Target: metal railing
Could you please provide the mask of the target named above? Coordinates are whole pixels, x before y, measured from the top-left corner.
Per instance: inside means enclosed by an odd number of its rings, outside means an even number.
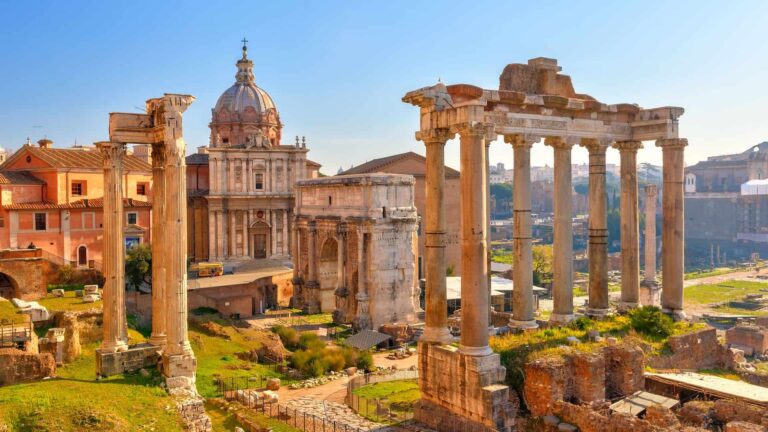
[[[399,423],[413,418],[413,405],[408,403],[393,402],[384,398],[376,399],[363,397],[353,393],[356,389],[368,385],[382,382],[419,379],[418,370],[402,370],[386,374],[371,373],[351,378],[348,383],[346,401],[347,405],[354,411],[362,416],[374,421],[388,424]]]
[[[25,345],[32,340],[33,323],[31,321],[21,323],[3,320],[0,323],[0,348],[13,348],[24,349]]]

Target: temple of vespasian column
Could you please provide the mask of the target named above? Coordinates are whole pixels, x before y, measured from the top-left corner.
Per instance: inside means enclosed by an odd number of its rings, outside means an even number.
[[[502,135],[514,149],[514,216],[513,313],[511,327],[536,328],[532,289],[530,159],[531,147],[543,139],[555,155],[553,322],[568,323],[574,316],[572,282],[571,147],[578,144],[589,150],[589,296],[587,315],[600,316],[608,313],[607,240],[605,177],[605,154],[610,146],[619,150],[621,157],[622,308],[636,307],[639,300],[639,239],[636,164],[636,154],[643,141],[654,141],[663,151],[662,307],[677,318],[683,317],[683,152],[688,140],[678,138],[678,119],[685,111],[677,106],[643,109],[634,104],[604,104],[587,95],[575,93],[569,76],[561,74],[556,59],[536,58],[525,64],[509,64],[501,74],[499,90],[489,90],[466,84],[448,85],[441,83],[406,93],[402,101],[420,107],[420,128],[415,137],[426,145],[427,152],[425,232],[426,236],[426,326],[419,349],[421,399],[416,410],[416,419],[441,430],[479,430],[486,428],[508,431],[508,387],[502,385],[504,369],[489,347],[487,261],[488,243],[486,219],[488,192],[484,179],[488,166],[485,146]],[[444,248],[446,218],[443,191],[444,144],[459,134],[461,151],[462,301],[461,341],[458,349],[445,344],[452,339],[447,331]]]
[[[167,94],[160,98],[148,99],[145,114],[111,113],[109,125],[110,142],[96,143],[104,158],[105,195],[104,200],[104,274],[106,281],[103,292],[104,307],[103,342],[97,353],[97,374],[104,376],[154,365],[159,359],[169,392],[184,391],[195,393],[195,376],[196,362],[187,334],[187,305],[186,168],[185,162],[186,146],[182,133],[182,114],[195,99],[191,95]],[[152,331],[150,343],[128,347],[124,292],[125,248],[123,240],[122,193],[122,163],[127,143],[152,145],[153,180],[152,201],[154,222],[152,232]]]

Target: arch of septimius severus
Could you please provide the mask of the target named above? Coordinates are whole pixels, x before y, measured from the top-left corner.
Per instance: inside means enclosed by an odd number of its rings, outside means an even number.
[[[146,114],[111,113],[109,125],[110,142],[96,143],[104,158],[104,253],[103,272],[106,279],[103,292],[104,310],[102,345],[97,352],[97,374],[104,376],[142,367],[157,361],[157,354],[161,353],[161,368],[169,391],[184,390],[196,393],[194,385],[196,362],[187,334],[187,269],[186,205],[186,146],[182,133],[182,114],[195,99],[190,95],[166,94],[162,97],[150,99],[146,102]],[[152,199],[153,222],[152,227],[152,332],[149,344],[128,347],[124,289],[125,269],[125,247],[123,239],[123,163],[127,143],[152,145],[153,176]]]
[[[682,107],[641,108],[634,104],[607,105],[574,90],[569,76],[561,74],[556,59],[536,58],[524,64],[509,64],[501,74],[499,90],[489,90],[470,85],[435,85],[408,92],[402,101],[420,107],[420,128],[415,137],[426,145],[426,327],[419,348],[420,386],[423,394],[416,413],[418,419],[441,430],[449,425],[455,430],[479,430],[488,427],[507,431],[508,387],[501,384],[505,375],[498,356],[489,348],[488,243],[488,189],[486,178],[488,147],[501,134],[514,151],[514,213],[513,316],[511,326],[525,329],[535,327],[532,281],[530,161],[531,147],[540,141],[554,149],[554,260],[553,289],[554,307],[551,321],[558,324],[570,321],[574,315],[572,281],[571,148],[578,144],[589,151],[589,315],[598,316],[608,313],[606,189],[605,156],[610,147],[618,149],[621,159],[621,239],[622,263],[621,308],[632,308],[639,303],[639,231],[636,155],[643,141],[654,141],[663,152],[662,307],[679,318],[683,316],[683,153],[688,140],[678,138],[678,119],[683,113]],[[462,317],[459,349],[450,346],[451,336],[447,329],[445,244],[446,218],[443,189],[444,145],[458,134],[460,141],[461,179]]]

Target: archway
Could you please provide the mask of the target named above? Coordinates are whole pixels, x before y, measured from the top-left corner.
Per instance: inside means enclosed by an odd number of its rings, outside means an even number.
[[[321,295],[321,310],[324,312],[332,312],[335,308],[335,291],[338,280],[338,242],[332,237],[325,240],[321,248],[319,267],[318,281],[320,285]]]
[[[77,252],[77,262],[78,266],[85,266],[88,264],[87,255],[87,247],[84,245],[82,245],[78,247]]]
[[[252,252],[253,258],[260,259],[267,258],[270,242],[270,228],[268,224],[262,221],[257,221],[249,228],[249,236],[251,239],[251,244],[253,245]]]
[[[9,300],[13,298],[18,297],[17,289],[17,285],[14,279],[4,273],[0,273],[0,297],[4,298]]]

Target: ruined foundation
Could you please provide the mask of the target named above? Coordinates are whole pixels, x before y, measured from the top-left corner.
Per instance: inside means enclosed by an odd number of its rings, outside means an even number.
[[[419,381],[422,397],[415,407],[414,419],[436,430],[450,430],[459,432],[482,431],[510,431],[514,423],[514,406],[509,400],[509,387],[503,384],[506,372],[497,354],[482,356],[468,356],[452,346],[419,342],[419,362],[420,372]]]

